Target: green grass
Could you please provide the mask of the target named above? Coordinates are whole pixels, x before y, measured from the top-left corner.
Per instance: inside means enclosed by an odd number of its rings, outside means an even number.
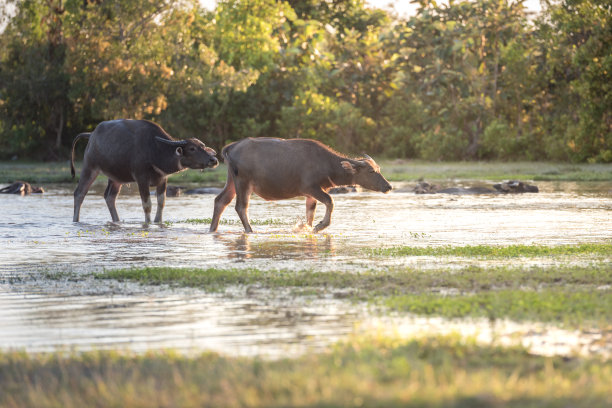
[[[0,184],[7,184],[18,180],[33,183],[74,183],[78,182],[82,162],[75,163],[76,175],[72,180],[69,161],[61,162],[18,162],[0,162]],[[183,172],[175,174],[169,177],[169,182],[173,184],[190,183],[202,183],[218,185],[224,185],[226,177],[226,168],[223,164],[214,169],[207,169],[203,171],[195,170],[187,170]],[[99,175],[97,181],[102,180],[106,180],[105,175]]]
[[[25,181],[31,183],[53,183],[72,182],[72,180],[69,162],[47,162],[43,163],[35,162],[18,162],[0,162],[0,184],[8,184],[17,181]]]
[[[431,162],[383,159],[379,161],[384,175],[391,181],[412,181],[423,179],[432,181],[441,180],[479,180],[500,181],[509,179],[543,181],[612,181],[612,164],[576,164],[541,162]],[[21,180],[33,183],[48,183],[71,182],[69,161],[60,162],[36,162],[8,161],[0,162],[0,184]],[[222,164],[215,169],[208,169],[204,171],[189,170],[170,176],[170,182],[174,184],[203,183],[210,185],[224,185],[226,178],[226,166]],[[75,164],[77,171],[77,180],[81,165],[80,161]]]
[[[444,256],[471,257],[500,258],[531,257],[539,257],[593,255],[596,256],[612,256],[612,242],[607,243],[589,243],[573,245],[558,245],[554,246],[536,245],[525,245],[491,246],[487,245],[465,246],[422,247],[404,246],[368,249],[364,250],[368,255],[391,257],[414,256],[431,256],[435,257]]]
[[[509,319],[517,321],[530,321],[553,322],[569,327],[580,327],[586,324],[591,324],[605,327],[612,319],[612,291],[608,290],[561,289],[555,288],[535,291],[531,290],[500,290],[454,296],[442,296],[431,294],[409,294],[393,295],[380,299],[379,303],[393,310],[423,315],[441,316],[446,318],[483,317],[491,319]]]
[[[439,162],[435,163],[416,160],[380,160],[379,163],[386,178],[391,181],[412,181],[422,179],[433,181],[448,180],[479,180],[500,181],[513,179],[518,180],[551,181],[612,181],[612,164],[579,164],[540,162]]]
[[[95,278],[135,281],[145,284],[157,285],[162,284],[202,288],[208,291],[221,291],[232,285],[257,285],[264,288],[294,288],[297,294],[322,295],[339,293],[355,301],[367,301],[395,310],[423,315],[435,315],[447,317],[482,317],[553,322],[572,327],[599,325],[612,321],[612,267],[608,262],[586,266],[550,267],[500,267],[494,268],[470,267],[462,269],[418,270],[407,268],[395,268],[352,273],[348,272],[242,269],[210,269],[153,268],[113,270],[95,274]]]
[[[220,164],[217,168],[211,169],[206,169],[202,171],[198,170],[189,170],[171,175],[168,180],[170,184],[180,185],[181,183],[190,184],[188,183],[197,184],[216,185],[221,186],[225,184],[227,173],[227,168],[224,164]]]
[[[482,346],[452,336],[410,340],[373,336],[357,337],[336,345],[330,352],[276,360],[225,357],[210,353],[189,357],[170,352],[159,352],[142,355],[102,351],[77,354],[52,354],[0,353],[0,406],[9,408],[26,407],[65,407],[102,406],[261,407],[301,406],[310,407],[361,406],[397,407],[584,407],[593,408],[611,406],[612,361],[576,358],[554,358],[529,355],[524,349],[513,347]]]

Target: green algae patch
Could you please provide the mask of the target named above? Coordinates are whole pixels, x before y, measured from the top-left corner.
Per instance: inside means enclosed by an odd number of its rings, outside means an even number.
[[[515,407],[536,406],[559,407],[604,407],[612,404],[609,386],[612,382],[612,361],[580,358],[541,357],[528,354],[526,350],[516,347],[481,346],[472,341],[450,336],[408,340],[378,336],[351,338],[332,347],[329,352],[275,360],[256,358],[233,358],[210,353],[187,356],[168,351],[150,353],[142,355],[101,351],[72,354],[52,353],[48,354],[0,353],[0,407],[83,407],[94,401],[96,406],[151,406],[152,402],[157,406],[243,406],[247,407],[284,406],[328,407],[335,406],[438,407]]]
[[[445,256],[468,257],[501,258],[532,257],[569,256],[593,255],[600,256],[612,256],[612,242],[605,242],[603,243],[590,243],[571,245],[557,245],[553,246],[535,245],[520,245],[498,246],[481,245],[467,246],[445,246],[433,247],[397,246],[397,247],[366,249],[364,251],[367,255],[376,256],[396,257],[411,256]]]

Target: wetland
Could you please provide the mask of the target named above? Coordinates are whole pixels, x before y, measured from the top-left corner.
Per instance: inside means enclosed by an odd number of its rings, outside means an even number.
[[[384,401],[386,405],[400,405],[416,397],[424,406],[495,405],[523,406],[545,401],[554,407],[570,400],[581,406],[603,406],[611,401],[604,389],[612,375],[612,165],[431,164],[394,161],[381,165],[396,190],[388,195],[366,192],[336,195],[332,225],[319,235],[302,229],[305,209],[304,199],[269,202],[253,197],[249,212],[256,233],[246,235],[231,205],[224,213],[218,234],[207,234],[215,195],[185,195],[167,198],[164,224],[146,224],[135,185],[123,189],[116,203],[122,222],[112,223],[102,196],[106,181],[100,176],[83,203],[80,223],[71,223],[74,184],[66,183],[57,167],[45,170],[33,165],[20,179],[45,185],[45,195],[34,196],[1,195],[0,252],[0,370],[6,384],[17,384],[31,369],[43,376],[64,373],[49,385],[81,395],[87,387],[114,387],[115,393],[104,398],[109,405],[127,401],[129,391],[121,386],[126,380],[143,393],[169,371],[181,373],[164,390],[169,405],[179,403],[196,386],[209,390],[207,396],[189,400],[207,404],[220,397],[230,405],[266,405],[269,395],[283,393],[285,404],[345,404],[350,394],[356,405]],[[447,186],[487,185],[499,180],[519,178],[539,186],[538,194],[418,195],[410,191],[420,177]],[[224,169],[201,173],[183,173],[169,183],[192,187],[223,185]],[[31,393],[0,401],[0,405],[17,406],[28,398],[41,398],[41,405],[77,406],[78,400],[62,400]],[[68,384],[62,375],[93,370],[102,374]],[[6,182],[29,165],[6,164],[0,174]],[[206,370],[219,370],[227,388],[220,392],[216,380],[204,379]],[[154,376],[129,374],[151,364],[160,369]],[[491,387],[474,385],[477,379],[490,378]],[[376,396],[356,391],[377,386]],[[234,370],[262,373],[237,377]],[[276,378],[287,378],[283,385],[272,386]],[[307,388],[315,390],[310,397],[300,393]],[[557,386],[564,391],[546,394]],[[227,389],[239,390],[232,398]],[[308,372],[320,373],[310,380]]]

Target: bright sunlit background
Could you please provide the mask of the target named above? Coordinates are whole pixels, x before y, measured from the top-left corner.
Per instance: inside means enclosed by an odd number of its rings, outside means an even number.
[[[418,6],[409,0],[366,0],[366,3],[372,7],[381,8],[387,10],[392,10],[402,17],[406,17],[414,14]],[[539,13],[541,10],[540,0],[526,0],[525,4],[528,10],[534,12]],[[214,10],[217,0],[199,0],[203,7],[210,10]],[[8,15],[12,15],[11,11],[15,8],[13,4],[6,5],[5,0],[0,0],[0,8],[4,8]],[[7,23],[0,18],[0,33],[4,28]]]

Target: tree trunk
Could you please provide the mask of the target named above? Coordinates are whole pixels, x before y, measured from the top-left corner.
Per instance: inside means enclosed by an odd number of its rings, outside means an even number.
[[[61,143],[63,130],[64,122],[64,113],[63,108],[60,107],[59,118],[59,122],[58,126],[56,130],[56,140],[55,147],[58,152],[61,147]]]

